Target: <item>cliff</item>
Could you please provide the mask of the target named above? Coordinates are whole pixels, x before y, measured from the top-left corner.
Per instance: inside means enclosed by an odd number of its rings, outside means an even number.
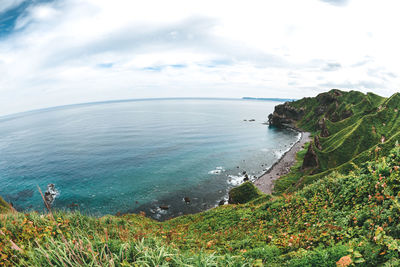
[[[294,191],[303,186],[321,178],[334,171],[346,173],[353,168],[354,164],[361,164],[366,161],[374,158],[374,149],[390,150],[395,144],[400,127],[400,118],[398,112],[400,101],[400,94],[395,94],[389,98],[384,98],[372,93],[365,94],[355,91],[346,92],[335,89],[328,92],[320,94],[312,98],[306,98],[276,106],[274,112],[269,115],[269,122],[271,127],[283,127],[290,126],[314,133],[314,140],[309,147],[304,157],[301,174],[297,175],[298,179],[294,182],[296,186],[287,183],[284,178],[276,183],[278,192],[285,192]],[[293,181],[293,175],[287,179]]]

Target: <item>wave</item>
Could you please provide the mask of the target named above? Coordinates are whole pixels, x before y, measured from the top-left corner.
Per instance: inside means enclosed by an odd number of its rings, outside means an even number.
[[[225,172],[225,169],[223,167],[219,166],[220,167],[216,167],[215,170],[212,170],[207,173],[209,174],[222,174],[220,173]]]

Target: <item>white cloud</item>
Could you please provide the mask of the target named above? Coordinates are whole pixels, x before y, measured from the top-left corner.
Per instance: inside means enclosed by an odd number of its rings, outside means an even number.
[[[205,1],[173,0],[169,1],[87,0],[59,0],[54,2],[31,4],[16,21],[14,33],[0,40],[0,115],[33,109],[74,103],[127,98],[189,96],[239,97],[244,96],[273,97],[299,97],[313,95],[332,86],[344,89],[356,89],[388,95],[398,90],[399,81],[398,50],[400,42],[397,36],[398,6],[396,1],[377,2],[372,0],[330,1],[309,0],[301,1],[291,0],[273,1]]]

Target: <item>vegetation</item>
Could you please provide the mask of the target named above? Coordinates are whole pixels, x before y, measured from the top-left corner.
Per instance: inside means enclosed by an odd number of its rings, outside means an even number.
[[[233,189],[229,192],[229,203],[232,204],[243,204],[261,196],[262,192],[255,186],[250,182],[246,182]]]
[[[277,194],[263,195],[249,182],[232,191],[231,195],[241,204],[224,205],[202,213],[178,217],[164,222],[159,222],[146,218],[144,214],[135,215],[92,217],[76,213],[58,211],[41,214],[33,212],[28,214],[12,212],[8,209],[0,209],[0,265],[31,266],[269,266],[400,266],[400,147],[398,143],[398,124],[397,107],[400,103],[397,96],[386,99],[370,94],[331,91],[327,93],[339,100],[331,102],[330,96],[303,99],[289,104],[298,109],[303,109],[301,118],[293,121],[298,126],[313,132],[319,139],[320,145],[316,144],[316,138],[311,144],[318,158],[319,165],[309,168],[303,168],[303,159],[309,150],[308,146],[298,153],[298,163],[292,167],[292,171],[276,183]],[[317,121],[324,119],[329,136],[321,137],[322,130]],[[336,108],[328,111],[332,102]],[[321,102],[325,111],[321,113]]]
[[[8,203],[5,201],[4,200],[4,199],[0,197],[0,213],[4,213],[10,211],[10,207]]]
[[[353,169],[354,164],[358,165],[366,161],[375,159],[375,149],[384,150],[386,154],[392,149],[399,138],[400,131],[400,118],[398,110],[400,105],[400,94],[397,93],[387,99],[371,93],[365,94],[355,91],[345,92],[335,89],[312,98],[304,98],[298,101],[287,103],[292,107],[303,113],[302,118],[292,121],[294,126],[311,132],[318,136],[318,146],[315,141],[310,144],[317,157],[318,165],[306,170],[299,168],[287,177],[283,177],[283,181],[279,182],[276,193],[293,192],[305,185],[315,181],[334,171],[345,173]],[[290,179],[291,183],[283,182]]]

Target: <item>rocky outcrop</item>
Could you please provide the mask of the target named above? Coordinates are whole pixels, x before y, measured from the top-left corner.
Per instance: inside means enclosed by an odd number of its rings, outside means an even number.
[[[339,90],[335,89],[332,89],[331,91],[324,93],[322,93],[316,96],[317,101],[322,105],[327,106],[337,101],[338,97],[342,96],[343,93]]]
[[[341,117],[342,120],[352,116],[353,114],[354,113],[350,110],[346,110],[342,112]]]
[[[318,127],[321,131],[320,136],[323,137],[328,137],[330,135],[326,125],[326,118],[322,118],[322,119],[318,121]]]
[[[299,109],[292,106],[291,106],[289,102],[284,102],[286,103],[275,106],[274,112],[268,116],[268,119],[269,125],[279,127],[283,127],[289,125],[293,125],[294,123],[302,118],[304,114],[304,109],[302,108]]]
[[[54,184],[48,184],[47,189],[47,190],[44,194],[44,198],[46,206],[49,208],[51,207],[54,201],[59,194],[58,190],[56,189]]]
[[[183,199],[186,204],[190,204],[191,201],[190,198],[186,196],[187,197],[183,197],[185,198]]]
[[[304,170],[306,169],[318,167],[318,159],[317,155],[314,150],[313,145],[311,142],[306,153],[303,160],[302,169]]]
[[[322,150],[322,146],[320,142],[320,140],[318,136],[319,135],[315,135],[314,139],[314,143],[316,147],[320,150]]]

